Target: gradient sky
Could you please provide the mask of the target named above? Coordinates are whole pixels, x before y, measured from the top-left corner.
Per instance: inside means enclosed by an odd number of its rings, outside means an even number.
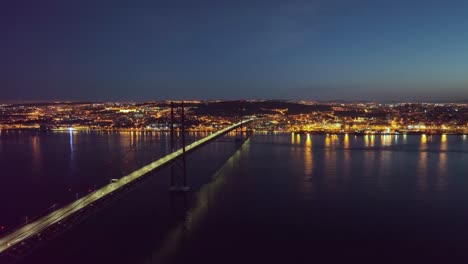
[[[468,1],[355,0],[297,1],[292,0],[182,1],[175,0],[161,1],[80,0],[76,1],[57,0],[3,1],[0,7],[0,101],[79,100],[106,101],[110,100],[205,99],[264,99],[373,100],[468,100]]]

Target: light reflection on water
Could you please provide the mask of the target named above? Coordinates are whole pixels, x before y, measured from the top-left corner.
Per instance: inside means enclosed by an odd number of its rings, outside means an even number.
[[[458,136],[436,135],[372,135],[354,136],[355,140],[350,141],[347,134],[340,135],[332,134],[319,135],[309,134],[303,134],[304,141],[300,141],[301,134],[291,134],[291,144],[302,147],[303,152],[291,152],[292,157],[301,156],[302,163],[294,162],[295,166],[303,168],[303,191],[307,192],[319,185],[311,183],[318,181],[322,183],[322,188],[328,186],[328,191],[338,190],[344,188],[356,178],[360,178],[367,184],[374,185],[375,188],[386,192],[391,191],[393,184],[404,181],[413,181],[413,192],[411,196],[423,200],[427,195],[431,196],[436,192],[446,192],[448,187],[448,174],[450,173],[448,163],[450,137],[456,138]],[[403,171],[406,178],[399,179]],[[356,162],[360,162],[362,164],[356,167]]]
[[[458,136],[442,136],[439,142],[439,136],[415,135],[400,136],[386,135],[369,135],[359,136],[351,142],[346,135],[302,135],[306,140],[299,143],[295,141],[289,145],[257,137],[252,139],[249,170],[262,165],[258,163],[262,154],[271,153],[276,149],[275,155],[269,155],[268,161],[276,176],[274,184],[269,184],[267,180],[273,174],[255,175],[259,183],[270,186],[267,192],[280,193],[278,200],[267,200],[266,207],[279,211],[278,218],[268,218],[272,226],[283,224],[298,225],[296,207],[305,208],[298,215],[307,219],[298,229],[300,233],[322,229],[333,230],[337,229],[349,235],[338,237],[360,243],[353,229],[363,225],[377,210],[386,217],[378,218],[377,226],[383,225],[382,229],[375,229],[376,235],[366,234],[371,239],[377,239],[386,245],[395,246],[393,238],[386,242],[385,237],[390,235],[394,221],[405,230],[405,237],[418,237],[418,233],[413,231],[423,225],[422,221],[431,217],[433,213],[447,221],[454,218],[438,212],[437,204],[451,199],[453,194],[462,195],[468,205],[468,194],[449,182],[463,182],[461,174],[468,166],[460,161],[468,151],[468,144],[457,145],[450,143]],[[438,233],[435,237],[425,236],[437,240],[441,234],[447,240],[453,234],[444,226],[438,226]],[[251,215],[242,215],[242,212],[257,213],[248,208],[232,209],[241,215],[240,219],[252,219]],[[407,209],[418,211],[425,203],[430,208],[429,213],[422,211],[414,218]],[[309,222],[328,214],[332,216],[327,221],[318,220],[313,225]],[[257,242],[268,244],[268,239],[253,236],[249,237]],[[266,195],[256,185],[253,189],[257,188],[258,196],[254,194],[245,199]],[[213,207],[214,215],[218,215],[223,205],[221,201],[218,206]],[[336,213],[344,210],[345,218],[334,219]],[[285,160],[289,160],[286,167],[273,165]],[[231,197],[231,201],[244,200],[239,197]],[[242,229],[259,228],[255,225],[248,227],[243,226]],[[288,246],[282,245],[284,251],[289,252]],[[289,186],[296,186],[296,190],[290,191]],[[281,210],[274,207],[286,204]],[[261,203],[262,199],[257,198],[254,203]],[[191,245],[194,251],[201,248]],[[274,234],[284,232],[276,229]],[[315,246],[324,245],[317,241]],[[237,187],[225,185],[228,189]],[[339,249],[334,242],[333,249]],[[207,226],[203,230],[207,231],[211,228]],[[289,234],[294,231],[284,230]],[[302,247],[297,242],[295,247]],[[317,208],[327,208],[313,211]],[[409,222],[404,219],[414,219]],[[258,213],[260,218],[263,211]],[[314,234],[310,240],[314,241]],[[303,237],[301,241],[308,239]],[[204,235],[200,232],[199,237]],[[285,148],[284,152],[279,150]]]
[[[421,149],[422,149],[426,146],[427,142],[427,136],[424,134],[423,133],[420,137]]]
[[[267,257],[272,248],[293,256],[298,247],[307,253],[311,244],[327,253],[346,249],[358,243],[357,250],[367,249],[369,241],[379,240],[385,248],[391,247],[392,251],[400,246],[396,241],[410,240],[411,244],[424,243],[429,238],[435,241],[450,241],[454,235],[451,225],[454,218],[461,223],[468,221],[468,216],[460,213],[468,204],[466,181],[468,142],[460,136],[394,135],[351,135],[354,139],[350,140],[349,135],[279,134],[255,135],[243,149],[228,160],[214,176],[213,180],[199,190],[194,190],[196,201],[186,214],[186,219],[176,223],[153,240],[162,242],[148,254],[153,256],[148,263],[159,263],[155,260],[184,256],[175,263],[186,263],[190,260],[201,262],[208,259],[195,258],[202,256],[223,261],[225,256],[238,256],[246,259],[257,253],[263,258]],[[132,233],[134,228],[144,233],[160,223],[160,212],[167,208],[166,204],[153,207],[155,213],[149,216],[150,227],[140,226],[141,218],[130,223]],[[82,143],[75,143],[75,160],[79,159],[86,137],[74,134]],[[145,141],[137,148],[142,148],[158,136],[143,133],[137,141]],[[111,258],[112,262],[123,263],[118,257],[122,252],[115,251],[112,241],[105,245],[116,256]],[[430,233],[433,226],[424,222],[438,216],[437,234]],[[468,232],[461,224],[456,230],[461,232],[459,239],[467,238]],[[200,157],[196,166],[209,167],[211,162]],[[131,147],[130,138],[127,133],[120,144]],[[399,235],[394,235],[395,225],[405,232]],[[131,252],[133,241],[124,245]],[[128,203],[133,208],[140,206],[132,201]],[[125,215],[125,210],[118,209],[119,214]],[[161,148],[166,149],[167,143],[161,143]],[[141,197],[150,197],[145,192]],[[273,248],[279,243],[282,248]],[[322,253],[318,249],[314,254]],[[123,224],[123,229],[130,227]],[[256,250],[248,251],[249,247]],[[180,252],[190,252],[185,255]]]
[[[312,154],[311,139],[310,134],[307,134],[305,143],[304,154],[304,166],[305,168],[304,173],[306,176],[306,178],[310,177],[312,174],[312,169],[313,163],[312,158]]]
[[[31,137],[31,144],[32,164],[32,168],[36,173],[38,175],[41,169],[41,157],[40,152],[41,154],[40,137],[36,135]]]
[[[349,143],[350,145],[349,140],[349,135],[347,134],[345,134],[343,140],[343,144],[344,148],[347,148],[345,149],[349,148]]]
[[[347,133],[344,137],[343,142],[344,140],[343,147],[344,145],[343,156],[343,170],[344,178],[348,179],[350,175],[351,163],[351,150],[348,148],[350,148],[349,137]]]
[[[390,135],[382,135],[381,138],[382,146],[391,146],[392,144],[392,137],[394,136]]]
[[[313,180],[312,176],[313,172],[313,160],[312,143],[310,134],[306,134],[306,138],[304,150],[304,185],[303,185],[305,194],[306,193],[311,193],[313,188]]]
[[[419,153],[418,169],[417,178],[417,184],[418,194],[419,192],[423,192],[426,190],[427,186],[427,156],[428,154],[426,150],[421,150]]]
[[[447,151],[447,147],[448,145],[447,140],[447,136],[448,135],[445,134],[441,135],[441,139],[440,150],[441,152],[446,151]]]

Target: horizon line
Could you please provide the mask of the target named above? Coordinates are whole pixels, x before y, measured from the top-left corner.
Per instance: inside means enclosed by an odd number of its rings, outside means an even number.
[[[170,99],[140,100],[72,100],[68,99],[38,100],[10,100],[0,101],[0,104],[14,105],[15,104],[54,104],[69,103],[73,104],[78,103],[90,104],[95,103],[99,104],[106,103],[151,103],[155,102],[178,101],[189,101],[212,102],[221,101],[221,102],[244,101],[271,101],[294,102],[301,102],[334,103],[380,103],[384,104],[405,103],[428,103],[435,104],[439,103],[450,104],[468,104],[468,99],[452,100],[438,100],[434,99],[428,100],[416,100],[412,99],[406,100],[371,100],[367,99],[357,100],[333,99],[328,100],[318,99],[277,99],[273,98],[267,99],[268,98],[242,99],[206,99],[186,98],[184,99]]]

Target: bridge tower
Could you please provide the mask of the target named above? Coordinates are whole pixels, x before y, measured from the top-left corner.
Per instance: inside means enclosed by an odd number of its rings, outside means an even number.
[[[235,117],[236,122],[240,122],[242,124],[237,128],[235,130],[235,141],[238,142],[243,142],[244,140],[244,136],[243,129],[244,131],[244,126],[243,122],[245,109],[244,107],[244,103],[241,101],[240,100],[239,105],[235,112],[236,112],[236,119]]]
[[[171,119],[170,128],[170,141],[171,153],[176,151],[176,141],[180,140],[181,145],[182,153],[181,157],[172,162],[171,167],[171,180],[170,184],[169,191],[174,192],[185,192],[189,190],[187,183],[187,179],[186,174],[187,174],[186,163],[186,149],[185,126],[185,116],[184,101],[177,105],[173,102],[171,102],[171,111],[170,115]],[[178,135],[175,134],[175,129],[176,124],[178,129]]]

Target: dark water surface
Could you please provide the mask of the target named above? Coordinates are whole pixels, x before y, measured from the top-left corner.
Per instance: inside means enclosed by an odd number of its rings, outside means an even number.
[[[239,149],[230,137],[208,145],[190,155],[188,161],[190,183],[192,190],[186,197],[169,195],[167,191],[169,175],[167,168],[157,173],[128,193],[68,232],[43,246],[25,259],[24,263],[276,263],[463,263],[468,262],[468,139],[464,136],[384,136],[256,134]],[[91,143],[88,152],[76,152],[74,159],[81,155],[93,160],[99,160],[103,152],[94,151]],[[77,178],[108,177],[101,174],[89,176],[74,171],[75,175],[64,173],[63,177]],[[0,147],[1,159],[4,165],[6,144],[3,140]],[[35,199],[30,194],[16,195],[13,189],[10,193],[20,199]],[[14,201],[2,194],[2,203],[9,203],[11,208],[15,207]],[[101,135],[93,135],[83,141],[103,140]],[[154,144],[154,149],[165,151],[161,140]],[[41,171],[55,170],[47,167],[36,168]],[[97,165],[87,162],[90,169]],[[55,146],[51,138],[48,146]],[[48,142],[40,136],[40,142]]]
[[[166,133],[116,132],[80,132],[76,131],[52,132],[8,131],[1,131],[0,136],[0,207],[0,226],[10,229],[24,223],[27,216],[30,220],[46,213],[55,206],[63,205],[96,189],[110,182],[111,178],[119,178],[140,167],[168,153],[170,146],[170,135]],[[207,135],[206,133],[191,133],[187,138],[188,143]]]

